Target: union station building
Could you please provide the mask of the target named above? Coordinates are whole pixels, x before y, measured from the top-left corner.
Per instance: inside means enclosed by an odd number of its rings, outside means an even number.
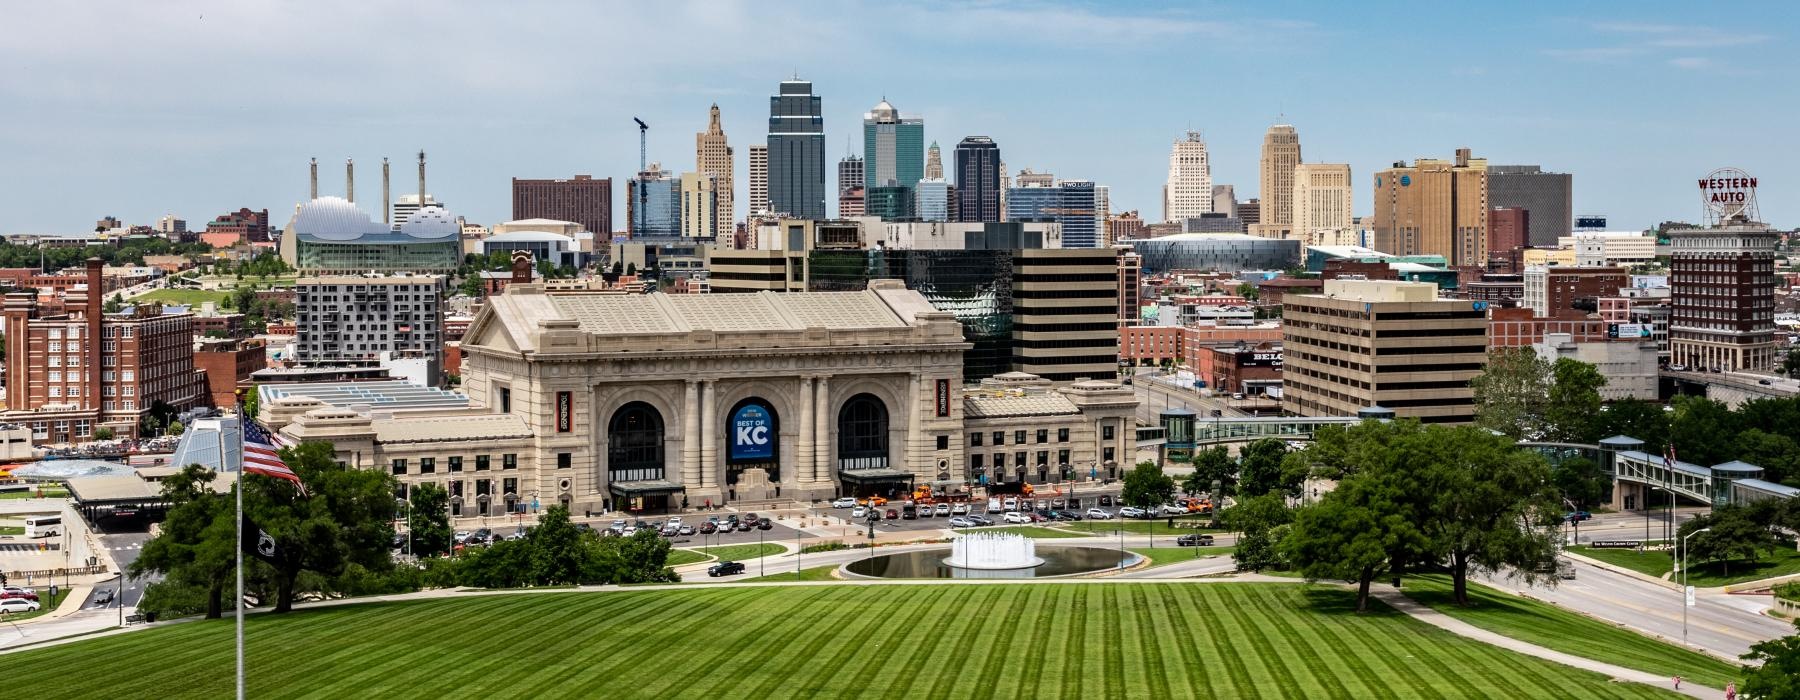
[[[1115,477],[1134,452],[1136,399],[1128,386],[1087,380],[1059,387],[1030,374],[1012,373],[964,386],[962,353],[969,348],[960,322],[896,280],[875,280],[863,291],[674,295],[558,294],[536,284],[514,284],[482,306],[465,337],[462,383],[469,406],[405,410],[313,400],[300,385],[264,409],[262,419],[290,439],[330,441],[345,464],[391,470],[404,486],[435,482],[449,490],[457,517],[491,516],[562,503],[579,515],[616,511],[652,513],[715,505],[813,501],[842,495],[899,494],[926,484],[941,491]]]

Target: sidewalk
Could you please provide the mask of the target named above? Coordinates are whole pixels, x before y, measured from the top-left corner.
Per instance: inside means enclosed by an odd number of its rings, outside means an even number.
[[[1669,677],[1622,667],[1557,651],[1485,630],[1432,609],[1407,597],[1398,590],[1387,586],[1373,586],[1370,594],[1391,607],[1420,621],[1460,636],[1526,655],[1573,667],[1605,674],[1611,678],[1672,690],[1672,683]],[[1715,699],[1724,697],[1724,690],[1704,687],[1685,681],[1678,692],[1691,697]]]

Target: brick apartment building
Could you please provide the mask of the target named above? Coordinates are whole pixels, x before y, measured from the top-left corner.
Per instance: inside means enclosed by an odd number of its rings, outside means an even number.
[[[252,373],[267,366],[267,352],[264,340],[229,337],[200,339],[193,355],[195,366],[205,372],[207,389],[211,405],[217,407],[232,407],[236,401],[236,390],[249,381]]]
[[[6,412],[0,413],[0,421],[31,426],[34,444],[91,441],[94,430],[107,426],[117,437],[135,437],[141,422],[159,402],[181,411],[205,402],[205,378],[193,365],[191,315],[162,313],[159,306],[139,306],[118,314],[102,314],[103,294],[88,293],[103,286],[102,261],[90,258],[86,268],[87,285],[69,290],[62,313],[42,313],[35,292],[7,293],[4,304],[7,356]]]

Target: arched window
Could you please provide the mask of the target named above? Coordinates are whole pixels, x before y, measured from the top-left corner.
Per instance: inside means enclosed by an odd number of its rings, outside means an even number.
[[[888,430],[888,412],[881,400],[870,394],[865,393],[852,396],[840,411],[838,419],[838,448],[839,468],[845,470],[887,468],[889,455]]]
[[[621,407],[612,417],[608,432],[608,461],[609,481],[613,483],[636,481],[656,480],[664,478],[664,425],[660,413],[647,403],[633,402]]]

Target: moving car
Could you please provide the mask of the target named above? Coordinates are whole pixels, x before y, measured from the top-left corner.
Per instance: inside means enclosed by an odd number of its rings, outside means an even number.
[[[832,508],[852,508],[857,506],[856,499],[849,497],[835,499],[832,503]]]
[[[772,529],[772,520],[766,518],[762,518],[757,521],[755,527],[759,530],[768,531]]]
[[[1189,534],[1177,537],[1177,546],[1184,546],[1207,547],[1214,545],[1214,539],[1212,535],[1208,534]]]
[[[38,611],[41,607],[39,601],[22,598],[6,598],[0,600],[0,612],[15,613]]]
[[[1563,517],[1565,521],[1569,523],[1575,523],[1589,520],[1593,517],[1588,511],[1574,511],[1566,513]]]
[[[743,563],[731,561],[722,561],[708,568],[708,573],[709,577],[718,577],[745,573],[746,568]]]
[[[1082,513],[1070,510],[1061,510],[1057,511],[1059,519],[1066,521],[1079,521],[1083,519]]]
[[[884,517],[888,520],[892,520],[899,519],[899,512],[895,509],[887,509]]]
[[[1085,514],[1086,518],[1097,520],[1103,520],[1110,519],[1114,516],[1107,511],[1097,507],[1088,509]]]
[[[97,589],[91,602],[93,606],[102,607],[110,605],[114,598],[116,591],[111,588]]]
[[[851,518],[857,520],[861,520],[867,517],[869,509],[866,506],[858,505],[853,508],[851,514]]]

